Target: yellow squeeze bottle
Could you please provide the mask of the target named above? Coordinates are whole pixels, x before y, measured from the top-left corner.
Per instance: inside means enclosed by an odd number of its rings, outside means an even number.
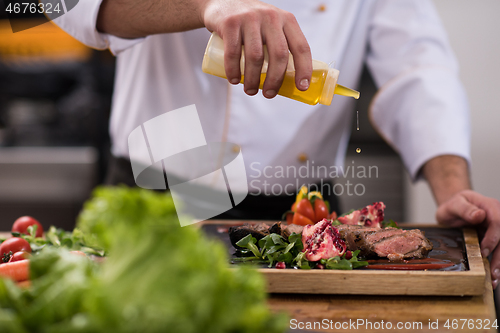
[[[326,63],[316,60],[312,60],[313,70],[311,81],[308,90],[304,91],[298,90],[295,84],[295,71],[292,54],[290,54],[287,68],[282,85],[277,94],[308,104],[314,105],[319,103],[325,105],[330,105],[334,94],[352,97],[358,99],[360,94],[356,91],[337,84],[339,73],[338,69],[330,68]],[[203,72],[223,78],[227,78],[224,66],[224,48],[223,41],[216,33],[212,33],[204,55],[202,67]],[[262,89],[266,76],[268,65],[268,55],[266,47],[264,46],[265,59],[262,68],[259,88]],[[240,63],[240,67],[242,74],[244,71],[245,60],[244,58],[244,47]],[[242,75],[240,83],[244,83],[244,75]]]

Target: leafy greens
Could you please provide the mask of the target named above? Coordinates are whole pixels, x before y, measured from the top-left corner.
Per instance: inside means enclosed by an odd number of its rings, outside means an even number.
[[[347,252],[340,258],[338,256],[327,260],[323,259],[319,262],[310,262],[305,259],[305,252],[302,252],[303,246],[300,234],[292,233],[287,240],[280,235],[273,233],[266,236],[258,241],[250,233],[235,244],[245,249],[236,251],[239,257],[233,258],[233,262],[242,262],[260,264],[268,264],[268,267],[272,267],[276,262],[283,262],[289,267],[294,267],[304,269],[316,268],[320,264],[329,269],[339,269],[350,270],[362,267],[367,266],[368,262],[358,260],[359,250],[351,252],[352,258],[346,259]]]
[[[265,303],[266,296],[264,281],[258,272],[247,267],[229,268],[227,264],[228,256],[223,245],[208,239],[195,227],[180,227],[171,196],[140,189],[118,188],[99,188],[95,190],[93,199],[87,202],[77,224],[87,246],[104,250],[107,254],[106,260],[98,265],[84,257],[72,255],[64,248],[44,247],[31,261],[32,287],[22,290],[9,280],[0,279],[0,325],[2,332],[66,333],[79,332],[177,332],[184,333],[215,332],[283,332],[287,326],[287,319],[285,315],[271,313]],[[66,243],[64,236],[58,236],[60,244]]]

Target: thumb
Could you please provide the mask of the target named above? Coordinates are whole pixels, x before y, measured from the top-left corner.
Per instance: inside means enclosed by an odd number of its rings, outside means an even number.
[[[479,224],[483,222],[487,216],[485,211],[469,201],[464,195],[458,195],[453,197],[438,208],[436,215],[438,221],[443,221],[460,219],[470,224]]]

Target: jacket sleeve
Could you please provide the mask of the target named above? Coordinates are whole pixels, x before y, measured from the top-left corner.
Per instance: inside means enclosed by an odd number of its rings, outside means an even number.
[[[52,21],[72,36],[87,46],[97,49],[105,49],[109,48],[112,53],[116,55],[122,51],[143,41],[145,38],[129,39],[121,38],[108,34],[98,32],[96,26],[97,18],[102,0],[80,0],[74,8],[65,14]]]
[[[429,0],[379,0],[375,6],[369,32],[369,48],[367,58],[367,64],[379,89],[371,103],[369,113],[373,125],[386,140],[400,155],[413,180],[418,178],[421,167],[431,158],[442,155],[455,155],[463,157],[470,163],[470,126],[468,102],[464,88],[459,78],[457,61],[449,44],[446,34],[435,9]]]

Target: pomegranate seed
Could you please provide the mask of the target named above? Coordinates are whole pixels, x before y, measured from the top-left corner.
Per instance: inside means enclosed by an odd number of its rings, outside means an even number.
[[[277,268],[275,269],[284,269],[286,268],[286,264],[283,262],[277,262],[275,267]]]
[[[345,255],[345,259],[350,260],[352,257],[352,252],[349,250],[347,250]]]

